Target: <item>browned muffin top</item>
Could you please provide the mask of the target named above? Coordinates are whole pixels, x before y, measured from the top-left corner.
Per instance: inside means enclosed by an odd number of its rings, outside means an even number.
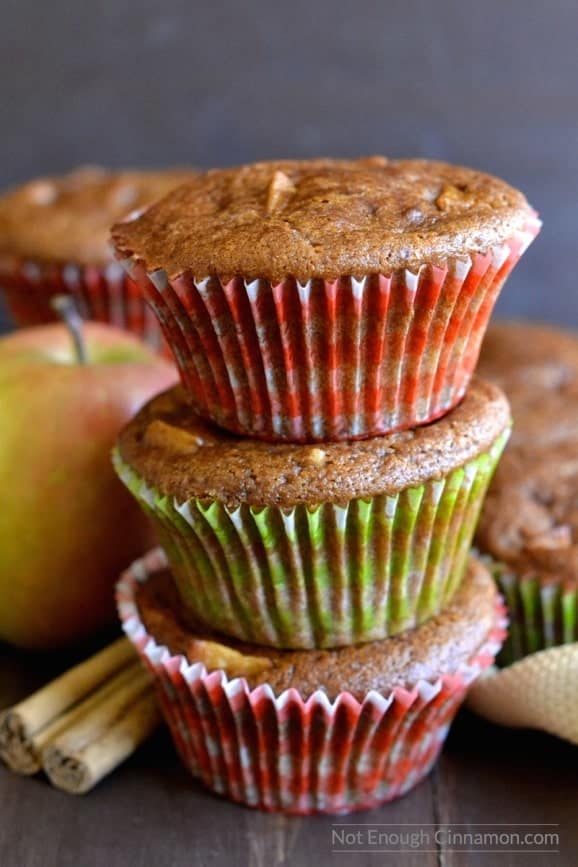
[[[162,268],[172,277],[189,270],[198,278],[215,275],[226,279],[235,275],[277,281],[289,275],[301,280],[388,272],[395,267],[411,267],[490,248],[523,227],[534,213],[521,193],[494,177],[470,169],[427,160],[393,160],[377,157],[355,160],[318,160],[266,162],[203,173],[179,190],[174,191],[137,218],[115,225],[112,238],[121,258],[144,262],[149,272]]]
[[[202,420],[194,413],[182,388],[178,386],[156,397],[143,408],[121,433],[118,446],[122,459],[150,485],[181,502],[192,498],[218,500],[233,508],[241,504],[290,506],[301,503],[344,502],[352,498],[369,497],[380,493],[393,494],[431,479],[441,478],[486,450],[510,424],[509,406],[502,392],[494,386],[475,379],[461,404],[439,421],[413,430],[361,441],[325,443],[316,445],[274,444],[232,435]]]
[[[511,442],[500,464],[486,500],[478,532],[478,545],[495,558],[509,565],[518,574],[537,574],[555,579],[564,577],[573,582],[578,581],[578,337],[550,327],[518,323],[502,323],[491,326],[483,348],[480,370],[502,386],[510,398],[514,420],[514,430]]]
[[[0,196],[0,253],[38,262],[58,262],[96,265],[107,264],[112,258],[109,246],[110,227],[114,222],[154,201],[193,176],[193,171],[182,169],[159,171],[133,171],[111,172],[99,167],[84,167],[63,176],[37,179]]]
[[[420,680],[435,681],[443,674],[452,674],[476,653],[495,624],[497,593],[489,572],[477,561],[471,558],[465,578],[449,606],[444,611],[421,626],[382,641],[329,650],[285,651],[236,641],[184,621],[178,595],[169,571],[159,571],[137,588],[137,603],[141,619],[158,644],[167,646],[173,654],[183,654],[190,663],[203,662],[207,670],[224,669],[230,678],[244,675],[251,687],[268,683],[277,695],[291,687],[296,688],[304,698],[320,688],[333,700],[341,691],[348,691],[361,701],[371,689],[387,695],[395,686],[411,688]]]

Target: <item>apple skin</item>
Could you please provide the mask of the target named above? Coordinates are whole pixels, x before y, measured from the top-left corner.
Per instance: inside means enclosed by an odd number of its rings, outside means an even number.
[[[110,453],[120,430],[145,401],[176,382],[176,368],[147,349],[138,339],[119,329],[94,323],[84,323],[83,330],[89,364],[78,365],[67,328],[60,324],[35,327],[10,334],[0,340],[0,639],[25,648],[57,648],[84,638],[110,622],[114,615],[113,586],[121,571],[155,541],[150,525],[113,471]]]

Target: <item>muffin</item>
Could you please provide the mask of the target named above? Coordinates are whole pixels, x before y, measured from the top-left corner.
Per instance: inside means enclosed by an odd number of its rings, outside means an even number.
[[[451,722],[470,684],[493,660],[504,636],[504,617],[491,576],[480,563],[470,559],[467,577],[447,610],[418,629],[392,639],[333,651],[282,651],[236,643],[182,620],[180,602],[165,567],[165,557],[158,548],[124,574],[117,588],[117,604],[125,631],[154,677],[165,717],[184,763],[209,789],[252,807],[296,813],[343,812],[371,807],[404,794],[428,773],[438,755]]]
[[[175,576],[184,607],[202,624],[234,638],[281,648],[333,647],[384,638],[415,626],[439,612],[449,602],[462,577],[483,497],[509,432],[510,416],[506,399],[497,387],[475,379],[462,403],[437,423],[409,431],[361,441],[315,445],[272,443],[233,436],[198,417],[180,385],[160,395],[143,408],[121,433],[114,459],[118,474],[153,520]]]
[[[108,244],[110,226],[117,220],[162,196],[192,176],[193,172],[184,170],[111,172],[95,167],[85,167],[64,176],[37,179],[0,197],[0,285],[15,322],[22,326],[46,323],[57,318],[50,305],[53,295],[61,293],[72,293],[84,318],[108,322],[129,330],[146,339],[153,348],[161,347],[162,339],[156,318],[147,307],[140,291],[114,260]]]
[[[525,323],[500,323],[490,328],[482,353],[481,370],[504,388],[511,402],[514,419],[514,433],[493,482],[485,504],[477,536],[478,548],[494,560],[494,572],[509,605],[511,621],[510,635],[501,658],[504,664],[532,652],[561,643],[578,641],[578,337],[553,328]]]
[[[386,434],[430,422],[452,409],[464,394],[475,365],[487,321],[504,280],[541,226],[523,195],[500,180],[469,169],[423,160],[392,161],[376,157],[354,161],[328,160],[270,162],[203,173],[140,214],[114,226],[112,237],[119,260],[147,294],[176,358],[184,387],[195,397],[201,414],[233,433],[276,441],[307,442],[361,438]]]

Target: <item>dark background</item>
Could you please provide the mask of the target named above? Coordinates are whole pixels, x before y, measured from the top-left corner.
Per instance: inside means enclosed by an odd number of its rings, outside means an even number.
[[[555,321],[578,327],[578,299],[574,267],[578,237],[578,3],[574,0],[313,0],[195,3],[190,0],[104,0],[90,3],[31,0],[3,0],[0,39],[0,188],[40,174],[64,171],[80,163],[97,162],[112,166],[180,164],[223,165],[270,157],[383,153],[393,156],[428,156],[471,165],[494,173],[521,187],[546,221],[543,230],[510,281],[500,303],[499,312]]]

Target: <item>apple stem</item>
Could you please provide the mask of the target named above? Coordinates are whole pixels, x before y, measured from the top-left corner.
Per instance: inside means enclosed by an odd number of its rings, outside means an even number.
[[[84,366],[88,362],[86,345],[84,337],[82,325],[83,321],[80,315],[73,299],[70,295],[60,294],[53,297],[51,301],[51,306],[58,314],[68,330],[73,343],[77,363]]]

